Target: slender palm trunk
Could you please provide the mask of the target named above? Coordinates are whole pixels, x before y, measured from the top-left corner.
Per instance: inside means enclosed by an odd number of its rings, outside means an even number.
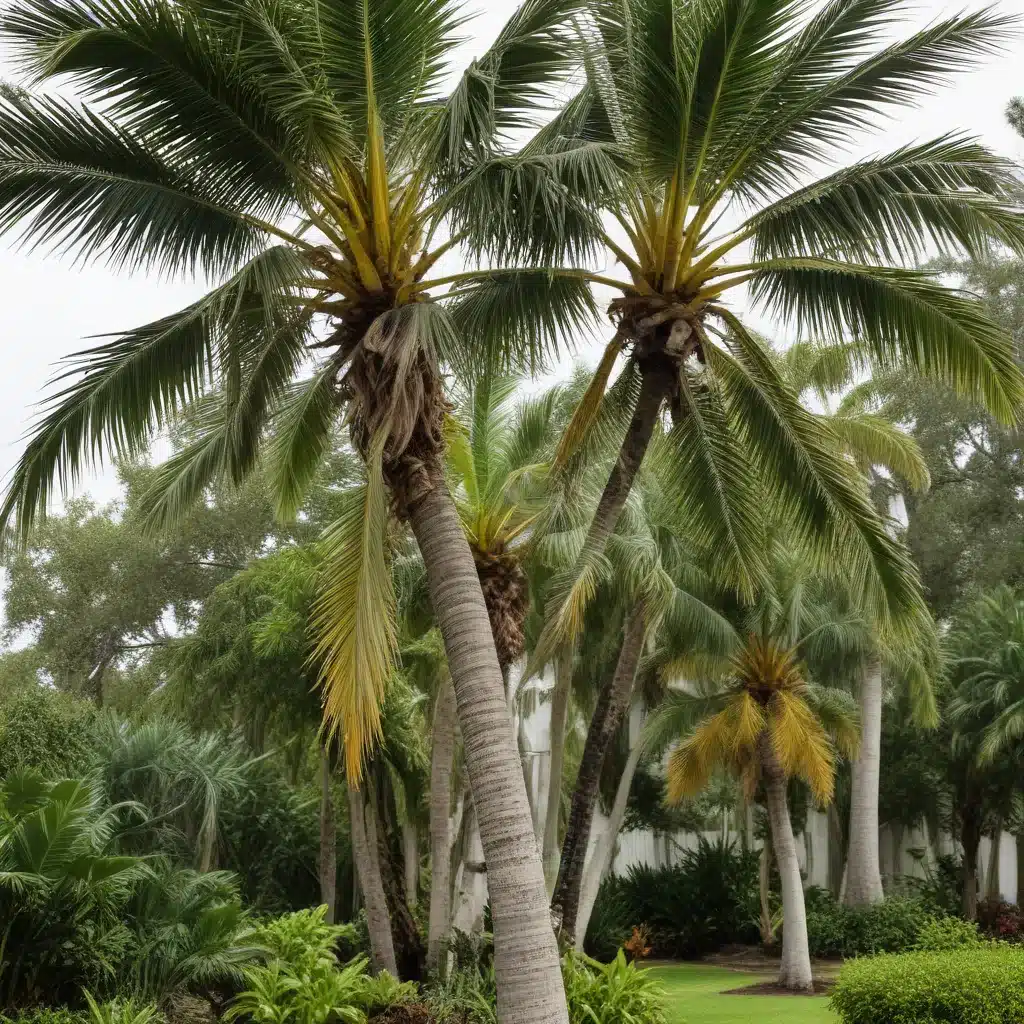
[[[977,813],[970,813],[974,808],[965,808],[960,837],[963,850],[962,871],[962,916],[969,921],[974,921],[977,917],[978,887],[977,868],[981,834],[981,823]]]
[[[366,909],[371,951],[371,965],[375,974],[385,970],[398,978],[398,971],[384,888],[381,873],[374,815],[368,816],[363,791],[349,784],[347,788],[354,862],[364,905]]]
[[[554,916],[561,915],[561,936],[566,944],[575,944],[577,919],[586,854],[604,759],[629,707],[636,673],[642,652],[645,630],[644,604],[641,600],[628,615],[623,640],[614,674],[601,690],[588,731],[574,793],[555,887],[551,903]]]
[[[418,903],[419,874],[419,837],[417,825],[410,820],[402,823],[404,885],[407,903],[411,910]]]
[[[872,658],[864,668],[860,687],[861,751],[853,764],[846,889],[844,902],[850,906],[864,906],[881,902],[884,898],[879,859],[879,829],[878,812],[881,748],[882,702],[883,696],[881,665],[877,658]]]
[[[1020,832],[1015,836],[1017,871],[1017,892],[1016,901],[1018,908],[1024,908],[1024,832]]]
[[[431,889],[428,922],[427,970],[432,975],[439,971],[441,953],[448,936],[451,919],[451,778],[455,741],[456,713],[454,688],[447,677],[442,684],[435,703],[432,737],[430,796]]]
[[[1002,829],[996,829],[992,834],[991,845],[985,880],[985,893],[986,899],[993,899],[997,900],[1001,898],[1000,877],[1000,852],[1002,833]]]
[[[642,754],[642,746],[638,739],[631,749],[622,775],[619,781],[607,826],[595,844],[592,854],[586,863],[582,892],[577,920],[575,945],[578,950],[582,951],[589,922],[601,883],[612,864],[618,835],[624,819],[633,779]]]
[[[833,801],[827,808],[828,830],[828,887],[834,898],[839,899],[844,876],[845,862],[841,819]]]
[[[566,724],[571,684],[571,656],[563,652],[556,661],[556,678],[551,700],[549,779],[544,820],[543,845],[543,858],[545,874],[549,886],[553,887],[558,870],[560,850],[558,840]]]
[[[810,991],[813,987],[804,897],[795,839],[792,829],[787,800],[786,779],[773,749],[767,730],[762,733],[759,743],[768,814],[776,860],[780,875],[783,906],[783,945],[779,984],[789,989]]]
[[[332,778],[329,750],[321,746],[320,757],[321,782],[320,817],[319,874],[321,903],[327,908],[326,921],[333,925],[336,917],[337,863],[336,846],[337,832],[331,782]]]
[[[759,928],[762,945],[767,948],[774,946],[776,939],[773,917],[770,901],[770,890],[772,851],[771,833],[769,828],[769,832],[765,837],[759,859],[759,896],[760,918]]]
[[[652,437],[663,404],[672,391],[674,380],[668,368],[659,362],[649,362],[641,368],[641,383],[636,405],[615,463],[612,468],[597,507],[582,549],[584,554],[602,552],[619,519]]]
[[[434,472],[430,488],[409,504],[409,519],[423,558],[433,610],[443,636],[455,693],[465,753],[487,869],[494,932],[498,1019],[503,1024],[566,1024],[568,1018],[557,945],[551,926],[545,883],[518,751],[514,738],[490,624],[474,560],[442,473]]]

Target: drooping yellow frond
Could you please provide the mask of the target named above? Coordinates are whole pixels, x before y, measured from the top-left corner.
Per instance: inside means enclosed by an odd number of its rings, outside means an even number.
[[[732,719],[732,748],[735,755],[741,755],[756,748],[757,741],[766,724],[766,717],[760,704],[746,691],[742,691],[729,705]]]
[[[768,708],[773,750],[787,776],[797,776],[805,780],[818,804],[828,804],[834,794],[835,752],[825,732],[813,711],[800,694],[791,690],[779,690],[772,697]]]
[[[554,458],[553,467],[557,469],[565,465],[577,449],[587,435],[596,419],[607,388],[609,379],[616,360],[622,351],[622,338],[617,334],[607,346],[589,385],[574,412],[562,435]]]
[[[723,710],[701,722],[696,728],[687,742],[692,743],[701,761],[710,765],[730,760],[734,750],[735,714],[732,705],[728,704]]]
[[[353,493],[338,518],[320,541],[323,556],[319,594],[313,612],[315,646],[312,658],[320,668],[325,728],[343,736],[347,777],[358,781],[364,756],[381,735],[381,708],[397,656],[396,612],[392,576],[386,553],[386,535],[389,512],[388,497],[381,466],[382,438],[374,442],[368,459],[366,485]]]
[[[698,795],[708,783],[715,764],[702,758],[701,746],[695,733],[694,736],[680,744],[673,752],[669,760],[666,771],[667,783],[667,803],[677,804],[686,798]]]

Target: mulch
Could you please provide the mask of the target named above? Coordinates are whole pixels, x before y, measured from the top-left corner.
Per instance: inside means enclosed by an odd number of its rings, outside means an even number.
[[[836,984],[833,980],[815,980],[813,992],[803,991],[795,991],[784,987],[775,982],[767,981],[728,990],[721,993],[727,995],[756,995],[817,996],[830,994]]]

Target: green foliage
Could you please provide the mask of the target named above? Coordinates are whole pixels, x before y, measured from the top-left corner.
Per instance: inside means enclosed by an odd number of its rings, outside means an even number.
[[[456,967],[429,987],[426,996],[426,1002],[432,1016],[438,1024],[496,1024],[496,992],[493,968],[489,966],[484,972],[472,967]]]
[[[87,1024],[90,1019],[86,1012],[69,1010],[65,1007],[36,1006],[18,1011],[9,1016],[0,1012],[0,1024]]]
[[[977,908],[977,925],[984,934],[996,940],[1019,942],[1024,932],[1024,918],[1019,907],[1000,898],[989,898],[979,901]]]
[[[329,1020],[341,1020],[349,1024],[361,1024],[367,1002],[366,957],[358,957],[340,968],[334,949],[343,928],[325,923],[326,907],[318,907],[266,920],[255,930],[254,938],[269,954],[269,962],[245,970],[245,988],[238,994],[226,1013],[228,1022],[247,1017],[257,1024],[282,1024],[286,1020],[298,1024],[322,1024]],[[390,994],[397,998],[395,991],[382,982],[379,991],[369,993],[369,998]]]
[[[91,703],[40,685],[5,697],[0,705],[0,779],[18,770],[29,769],[37,771],[47,778],[79,777],[91,766],[95,747],[96,709]]]
[[[951,855],[940,855],[933,865],[928,865],[925,879],[912,878],[904,879],[903,886],[909,893],[918,897],[939,916],[953,916],[959,914],[962,908],[962,889],[963,871],[959,859]]]
[[[665,1024],[666,1018],[663,1002],[664,991],[654,975],[627,961],[621,949],[611,963],[603,964],[570,951],[562,959],[562,972],[569,1012],[570,1024]]]
[[[393,1007],[413,1003],[418,997],[418,988],[414,982],[402,982],[385,970],[374,976],[368,976],[364,978],[359,997],[359,1004],[369,1018]]]
[[[897,1022],[920,1024],[1014,1024],[1024,1018],[1024,954],[1013,948],[987,948],[944,952],[917,952],[852,960],[842,968],[830,1002],[843,1024],[893,1024]]]
[[[680,865],[658,869],[645,865],[635,866],[624,876],[609,876],[601,885],[584,946],[589,953],[606,959],[615,954],[611,945],[617,936],[620,945],[634,925],[645,924],[650,928],[654,957],[685,958],[711,953],[732,942],[756,942],[755,912],[758,883],[757,854],[742,851],[734,844],[710,843],[702,838],[696,849],[685,851]]]
[[[106,1003],[98,1003],[87,990],[85,996],[89,1009],[90,1024],[161,1024],[163,1018],[156,1005],[149,1003],[139,1003],[132,999],[119,999]]]
[[[883,902],[869,907],[852,908],[838,903],[821,889],[807,900],[807,929],[811,955],[823,957],[841,956],[845,957],[884,952],[900,952],[914,948],[922,927],[931,915],[930,908],[919,898],[892,896]]]
[[[914,949],[921,951],[940,952],[980,946],[982,941],[977,924],[954,917],[931,917],[926,919],[920,927]]]

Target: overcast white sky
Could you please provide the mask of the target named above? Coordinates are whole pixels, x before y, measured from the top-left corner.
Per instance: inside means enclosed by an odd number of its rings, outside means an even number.
[[[20,450],[20,440],[32,421],[35,407],[57,360],[80,347],[87,336],[117,331],[173,311],[196,297],[202,287],[198,283],[143,276],[114,275],[98,267],[77,267],[42,253],[16,252],[13,238],[0,238],[0,341],[9,355],[0,381],[0,471],[5,479]],[[854,155],[863,155],[958,129],[978,135],[990,148],[1024,162],[1024,143],[1005,124],[1003,112],[1010,98],[1024,93],[1024,36],[1010,42],[1010,52],[955,80],[954,84],[872,137]],[[465,46],[465,60],[485,49],[513,5],[506,0],[469,0],[482,13],[470,26],[475,38]],[[961,0],[917,0],[912,20],[921,23],[982,5]],[[115,495],[114,481],[105,473],[86,488],[102,501]],[[1002,0],[1001,9],[1024,17],[1024,0]],[[14,78],[0,55],[0,78]]]

